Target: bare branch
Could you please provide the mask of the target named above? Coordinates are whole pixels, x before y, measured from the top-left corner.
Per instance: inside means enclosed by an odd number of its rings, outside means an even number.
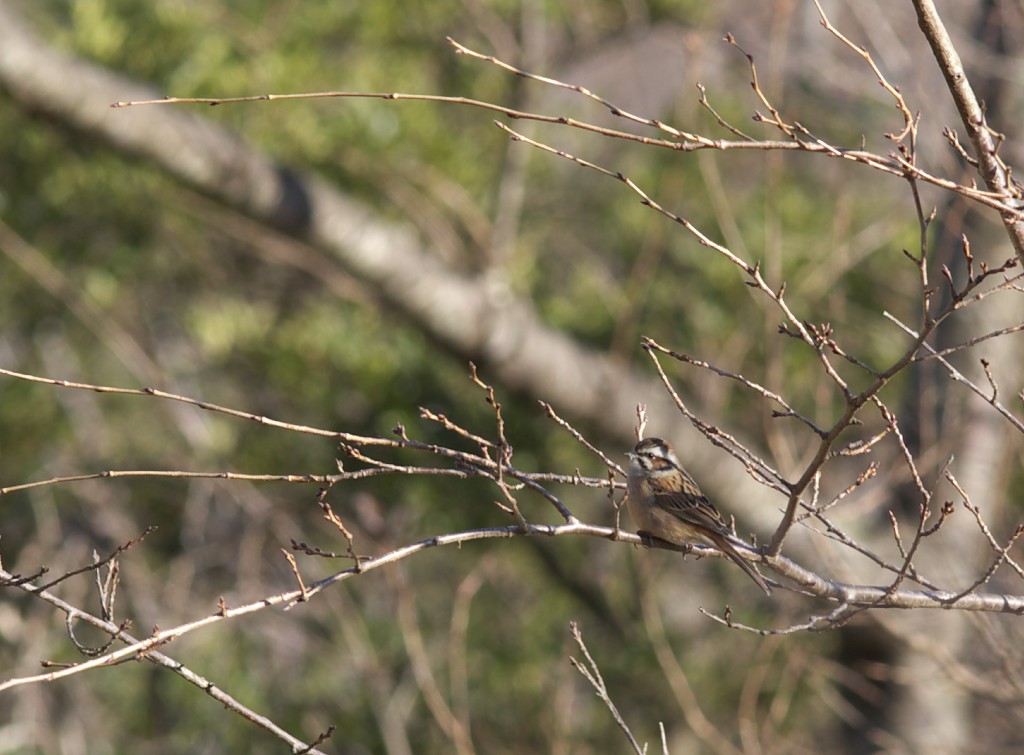
[[[623,730],[634,751],[640,755],[645,755],[647,746],[641,747],[634,736],[612,700],[599,668],[590,653],[584,642],[577,623],[573,620],[570,624],[570,631],[574,640],[584,655],[586,663],[582,664],[574,658],[570,657],[570,661],[574,667],[588,682],[611,713],[618,726]]]
[[[69,665],[58,671],[31,677],[13,678],[0,682],[0,692],[22,685],[49,681],[96,668],[102,668],[129,660],[145,660],[177,674],[236,714],[249,721],[290,745],[295,752],[308,752],[326,755],[314,747],[322,738],[311,745],[296,738],[267,718],[246,707],[213,683],[157,649],[189,630],[156,632],[149,638],[141,641],[129,634],[124,627],[84,612],[47,591],[19,583],[15,576],[0,569],[0,586],[14,586],[55,607],[66,615],[68,622],[83,621],[128,645],[124,650],[106,653],[83,663]],[[219,610],[211,619],[227,619],[236,614],[222,603]],[[196,626],[204,626],[212,623],[209,619],[196,622]]]
[[[1021,207],[1022,191],[1011,180],[1008,168],[998,156],[996,145],[986,119],[984,110],[975,93],[959,56],[932,0],[912,0],[920,27],[929,44],[960,114],[961,120],[974,147],[974,156],[977,160],[981,176],[990,190],[1008,197],[1007,203],[1017,208]],[[1024,222],[1017,215],[1001,215],[1004,225],[1018,258],[1024,263]]]

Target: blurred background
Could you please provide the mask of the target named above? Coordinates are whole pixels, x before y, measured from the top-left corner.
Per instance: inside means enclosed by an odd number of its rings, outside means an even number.
[[[916,325],[921,305],[918,271],[901,252],[922,246],[912,195],[904,182],[836,159],[779,151],[675,152],[447,103],[341,99],[109,109],[114,100],[326,91],[402,92],[464,97],[660,137],[584,98],[455,54],[445,36],[512,65],[590,89],[621,108],[714,138],[734,138],[699,101],[698,81],[719,116],[755,138],[782,138],[750,118],[766,108],[751,91],[748,59],[722,39],[729,32],[756,63],[761,88],[783,115],[833,144],[888,153],[902,117],[864,62],[822,29],[813,4],[786,2],[447,0],[423,3],[151,0],[4,1],[0,13],[0,367],[48,377],[124,387],[149,386],[296,424],[386,438],[401,423],[412,437],[472,451],[466,441],[418,416],[421,405],[494,439],[494,415],[468,377],[470,359],[498,392],[518,469],[605,477],[605,467],[543,414],[544,399],[616,461],[632,445],[634,404],[654,406],[648,432],[677,439],[691,472],[744,532],[768,538],[786,499],[752,482],[739,464],[688,429],[657,384],[640,335],[757,381],[827,426],[843,405],[812,353],[777,332],[781,317],[732,264],[638,201],[621,183],[511,140],[492,121],[628,176],[659,202],[782,284],[802,320],[831,323],[848,354],[886,367],[908,344],[883,311]],[[713,624],[698,607],[762,627],[784,627],[833,608],[781,593],[768,600],[735,567],[593,539],[491,541],[429,552],[341,585],[289,612],[270,610],[185,637],[166,652],[303,740],[337,725],[328,752],[625,752],[627,744],[606,709],[570,665],[569,621],[577,620],[614,699],[639,740],[658,752],[662,722],[670,752],[865,752],[1016,751],[1022,717],[1014,622],[968,616],[861,617],[840,631],[761,637]],[[0,497],[0,553],[9,572],[68,571],[157,525],[157,531],[123,557],[119,609],[140,635],[212,613],[219,595],[235,606],[294,586],[281,550],[293,539],[344,551],[319,511],[316,485],[131,478],[35,488]],[[340,452],[331,442],[152,399],[76,391],[0,377],[0,487],[112,468],[296,474],[332,474]],[[280,743],[169,673],[137,663],[2,693],[0,752],[280,752]],[[964,393],[924,367],[886,388],[930,484],[951,454],[967,454],[967,477],[999,535],[1020,518],[1021,439],[998,422],[974,421]],[[445,532],[510,523],[485,482],[395,475],[335,486],[327,497],[369,555]],[[959,121],[908,4],[827,3],[832,21],[871,54],[921,118],[919,161],[931,173],[969,182],[969,169],[941,136]],[[1013,163],[1020,93],[1020,4],[976,1],[941,9]],[[732,433],[794,480],[817,443],[806,428],[771,418],[772,405],[734,383],[682,364],[665,366],[697,416]],[[39,659],[74,662],[61,615],[10,590],[0,604],[0,663],[9,677],[37,673]],[[976,257],[998,263],[1013,255],[997,220],[927,187],[921,204],[938,210],[928,253],[958,272],[960,234],[970,234]],[[887,511],[914,512],[906,471],[894,462],[847,504],[848,525],[895,560]],[[802,531],[787,553],[828,578],[883,581]],[[555,490],[581,520],[610,526],[615,512],[601,490],[563,486]],[[948,330],[949,344],[1020,319],[1020,298]],[[1020,390],[1020,340],[985,346],[1009,393]],[[96,610],[93,580],[84,576],[56,588],[65,601]],[[990,555],[977,531],[954,547],[972,576]],[[530,521],[559,521],[548,503],[521,497]],[[345,565],[299,558],[309,581]],[[824,483],[833,492],[849,484],[852,464]],[[424,456],[384,457],[430,465]]]

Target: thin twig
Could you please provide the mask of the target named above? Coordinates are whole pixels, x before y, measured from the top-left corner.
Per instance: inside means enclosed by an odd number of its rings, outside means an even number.
[[[609,710],[617,724],[623,731],[635,752],[639,755],[645,755],[647,746],[641,747],[611,698],[598,666],[592,657],[582,638],[577,622],[573,621],[570,624],[570,631],[574,640],[582,652],[586,661],[585,665],[570,656],[570,662],[573,666],[588,682],[593,688],[598,696]]]

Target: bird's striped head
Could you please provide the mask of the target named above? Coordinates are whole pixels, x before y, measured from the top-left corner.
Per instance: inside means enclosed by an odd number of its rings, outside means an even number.
[[[680,463],[674,451],[668,442],[660,438],[651,437],[641,440],[628,455],[631,461],[631,468],[635,465],[637,470],[649,474],[656,473],[672,469],[681,469]]]

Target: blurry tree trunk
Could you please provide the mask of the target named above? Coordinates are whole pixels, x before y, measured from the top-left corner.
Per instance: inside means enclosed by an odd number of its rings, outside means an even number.
[[[893,661],[902,678],[892,715],[894,730],[913,752],[962,752],[969,749],[975,724],[972,718],[973,704],[971,691],[956,683],[931,650],[938,647],[957,659],[970,655],[971,617],[950,611],[939,622],[922,614],[881,617],[902,639]],[[938,480],[941,466],[952,457],[951,471],[994,529],[997,539],[1004,539],[1001,502],[1007,501],[1005,486],[1011,426],[987,404],[943,373],[944,368],[935,361],[926,364],[922,384],[933,392],[937,437],[924,439],[933,447],[920,449],[935,460],[926,470],[929,480]],[[944,527],[918,560],[920,567],[955,589],[968,587],[986,568],[993,554],[976,527]],[[967,234],[977,263],[985,260],[993,267],[1014,256],[1003,227],[969,212],[960,228],[945,227],[937,254],[961,262],[960,233]],[[1011,297],[995,297],[1007,306],[991,305],[970,310],[954,320],[939,348],[965,340],[978,333],[995,331],[1007,323],[1006,308],[1015,304]],[[1020,354],[1012,339],[991,339],[982,351],[997,379],[1020,369]],[[976,354],[964,360],[950,360],[979,387],[988,384]],[[939,482],[931,508],[935,513],[947,499],[959,503],[959,495],[947,484]],[[971,516],[958,505],[955,517]]]
[[[938,621],[924,614],[876,615],[882,636],[872,643],[892,646],[887,661],[898,674],[897,683],[885,686],[890,696],[878,709],[881,718],[865,729],[854,733],[853,751],[872,751],[878,747],[909,752],[965,752],[971,749],[976,709],[971,691],[954,680],[937,651],[958,659],[971,655],[971,616],[949,611]],[[1007,500],[1005,485],[1013,428],[990,406],[950,377],[946,368],[933,359],[919,365],[917,382],[905,400],[917,422],[910,432],[916,458],[929,460],[920,470],[925,483],[936,490],[930,506],[934,516],[946,500],[959,503],[959,494],[942,480],[942,467],[952,458],[950,470],[992,527],[1002,523],[1002,508],[992,508]],[[967,278],[962,238],[968,239],[976,267],[985,262],[993,268],[1014,257],[1014,247],[1007,236],[1007,228],[952,195],[939,210],[930,231],[931,276],[944,297],[949,293],[938,273],[942,265],[948,266],[959,286]],[[953,589],[966,588],[985,570],[993,554],[979,531],[972,527],[944,527],[914,561],[918,567]],[[997,297],[986,306],[966,309],[941,329],[935,348],[946,348],[1020,320],[1013,297]],[[986,388],[988,382],[978,357],[988,360],[998,385],[1015,385],[1021,368],[1021,352],[1012,339],[990,339],[981,349],[950,357],[950,361],[975,384]],[[1005,33],[995,2],[981,2],[975,30],[977,45],[995,56],[1007,56]],[[999,128],[1000,83],[997,63],[991,63],[983,75],[968,74],[992,126]],[[912,518],[920,504],[919,495],[907,485],[905,513]],[[892,534],[885,522],[881,537],[891,542]],[[958,505],[955,516],[967,518],[970,514]],[[973,172],[962,180],[968,182],[978,176]],[[997,541],[1007,535],[997,528]]]
[[[111,110],[112,101],[160,98],[160,93],[88,62],[48,48],[6,3],[0,6],[0,84],[28,108],[48,112],[73,129],[87,130],[115,148],[146,157],[183,182],[226,205],[326,251],[369,286],[384,301],[383,310],[401,312],[418,327],[461,357],[487,364],[508,387],[541,397],[568,413],[584,418],[613,437],[629,438],[637,400],[652,404],[652,416],[673,416],[675,411],[656,382],[628,369],[541,322],[529,302],[513,294],[498,280],[470,277],[447,267],[420,244],[413,229],[379,219],[371,208],[347,197],[336,187],[312,175],[303,175],[278,165],[219,126],[183,108],[153,106]]]

